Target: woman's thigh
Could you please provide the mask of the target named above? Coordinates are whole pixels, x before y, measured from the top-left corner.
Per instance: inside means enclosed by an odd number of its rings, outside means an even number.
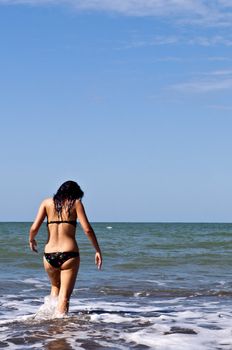
[[[60,270],[55,268],[49,264],[45,258],[45,256],[43,259],[45,271],[46,271],[48,275],[52,285],[58,286],[60,283]]]
[[[79,267],[80,262],[80,258],[71,258],[65,262],[61,267],[60,274],[60,283],[61,281],[60,289],[60,293],[64,295],[65,297],[69,298],[73,290],[75,283]]]

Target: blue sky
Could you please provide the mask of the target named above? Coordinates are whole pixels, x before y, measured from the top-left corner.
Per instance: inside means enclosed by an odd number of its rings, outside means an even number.
[[[232,172],[231,151],[232,104],[231,100],[232,80],[232,5],[230,1],[176,0],[94,0],[72,1],[0,0],[0,100],[1,192],[0,221],[32,221],[41,199],[51,196],[62,182],[71,179],[78,181],[85,192],[84,202],[91,221],[231,221]]]

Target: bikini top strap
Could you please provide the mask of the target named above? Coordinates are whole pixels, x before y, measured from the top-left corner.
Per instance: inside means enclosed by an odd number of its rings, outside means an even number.
[[[47,221],[47,226],[50,224],[54,224],[67,223],[72,225],[76,227],[77,224],[75,220],[69,220],[71,221],[65,220],[53,220],[51,221]]]

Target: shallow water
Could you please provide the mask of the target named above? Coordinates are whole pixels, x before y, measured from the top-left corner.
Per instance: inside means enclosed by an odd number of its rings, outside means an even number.
[[[232,254],[232,224],[181,224],[123,223],[92,223],[102,248],[104,259],[103,271],[98,272],[94,264],[94,252],[83,232],[78,228],[78,242],[81,254],[81,265],[75,289],[72,297],[69,317],[62,319],[43,319],[35,317],[44,301],[44,297],[49,294],[49,284],[42,265],[43,246],[46,239],[46,226],[42,227],[38,236],[39,246],[39,254],[31,253],[27,245],[27,237],[30,223],[0,223],[0,259],[1,263],[0,308],[0,348],[17,349],[47,349],[51,350],[70,349],[156,349],[161,350],[204,349],[232,349],[232,308],[231,304],[232,290],[231,272]]]

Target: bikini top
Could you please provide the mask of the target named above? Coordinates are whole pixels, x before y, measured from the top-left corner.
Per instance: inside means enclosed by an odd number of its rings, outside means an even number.
[[[50,224],[54,224],[67,223],[73,225],[75,228],[77,224],[78,223],[74,220],[69,220],[71,221],[63,220],[53,220],[55,221],[50,221],[48,222],[47,220],[47,226]]]

